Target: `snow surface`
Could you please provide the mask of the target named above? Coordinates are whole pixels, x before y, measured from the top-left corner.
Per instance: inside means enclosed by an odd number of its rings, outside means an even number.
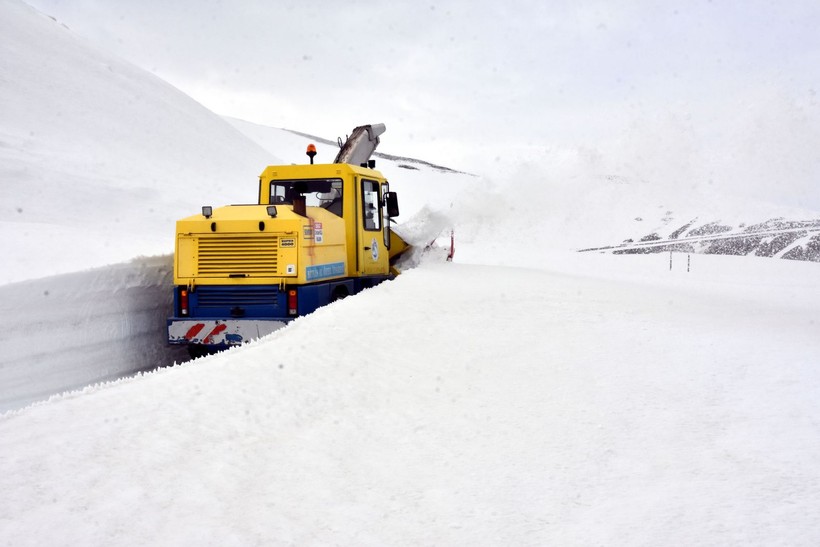
[[[179,360],[162,343],[169,298],[173,221],[201,205],[254,200],[256,176],[267,162],[303,160],[305,137],[215,116],[148,74],[90,48],[69,31],[17,1],[0,0],[2,213],[3,255],[0,309],[7,323],[0,333],[0,413],[0,474],[0,538],[9,545],[327,545],[573,545],[612,544],[817,545],[820,541],[820,421],[818,264],[747,257],[579,254],[570,249],[605,243],[657,209],[659,219],[679,196],[643,183],[596,185],[596,172],[580,181],[529,163],[490,179],[379,160],[400,198],[404,233],[413,241],[446,243],[451,226],[456,229],[456,263],[442,263],[440,248],[413,256],[418,265],[394,280],[299,319],[287,328],[243,348],[60,395],[56,393]],[[750,212],[745,205],[720,204],[739,219]],[[56,107],[66,120],[46,131]],[[164,136],[153,145],[141,137],[151,131]],[[129,111],[128,93],[142,106]]]
[[[580,259],[575,272],[434,263],[415,268],[392,282],[321,310],[266,339],[243,348],[129,380],[85,390],[11,416],[0,422],[0,478],[3,536],[13,544],[252,544],[479,545],[700,544],[815,545],[819,539],[820,475],[816,465],[820,450],[817,368],[819,295],[814,264],[731,257],[697,257],[691,272],[669,270],[663,256],[617,258],[607,255]],[[565,271],[577,254],[561,262]]]

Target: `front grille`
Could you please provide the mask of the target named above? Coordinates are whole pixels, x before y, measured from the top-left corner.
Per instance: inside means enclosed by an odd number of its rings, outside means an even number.
[[[254,237],[240,236],[214,236],[197,238],[198,250],[198,259],[197,266],[199,276],[260,277],[278,275],[278,236],[258,236]]]
[[[269,286],[247,287],[198,286],[196,290],[198,306],[203,307],[232,307],[237,306],[241,307],[259,305],[278,306],[278,288]]]

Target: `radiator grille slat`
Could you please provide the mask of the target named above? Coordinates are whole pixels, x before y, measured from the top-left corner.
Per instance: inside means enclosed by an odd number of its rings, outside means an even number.
[[[199,286],[196,292],[198,299],[198,305],[201,307],[224,307],[264,305],[277,307],[278,303],[278,291],[276,287],[249,287],[238,290],[235,288],[224,288],[216,286]]]
[[[231,236],[215,236],[197,238],[197,267],[199,276],[274,276],[278,275],[278,259],[279,241],[277,236],[259,236],[255,237]]]

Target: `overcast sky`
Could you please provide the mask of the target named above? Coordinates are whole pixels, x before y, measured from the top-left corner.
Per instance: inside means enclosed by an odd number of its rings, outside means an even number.
[[[711,0],[659,1],[352,2],[298,1],[175,1],[29,0],[30,4],[51,15],[92,42],[160,76],[219,114],[335,138],[362,123],[387,123],[382,151],[415,156],[466,169],[499,158],[508,160],[518,154],[535,161],[561,150],[581,148],[607,160],[609,169],[645,169],[641,176],[663,176],[673,172],[701,179],[756,179],[761,187],[777,176],[805,177],[808,185],[819,174],[820,116],[816,95],[820,88],[820,3],[812,1]]]

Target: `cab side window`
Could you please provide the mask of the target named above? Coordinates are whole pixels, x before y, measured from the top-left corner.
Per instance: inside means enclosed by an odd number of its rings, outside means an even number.
[[[376,181],[362,180],[362,195],[363,225],[365,230],[372,231],[377,231],[381,229],[381,206],[379,198],[379,186]]]

